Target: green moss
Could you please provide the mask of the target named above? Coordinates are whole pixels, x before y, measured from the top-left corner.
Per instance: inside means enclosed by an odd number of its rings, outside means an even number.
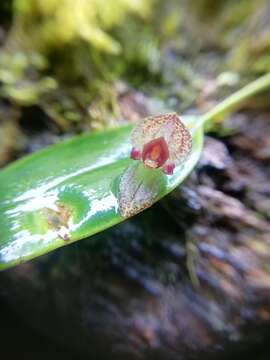
[[[241,79],[239,85],[246,77],[251,78],[260,73],[269,71],[270,65],[269,53],[270,47],[270,8],[268,0],[249,1],[245,0],[200,0],[193,2],[186,0],[136,0],[77,0],[13,0],[13,19],[9,33],[0,53],[0,97],[6,97],[18,106],[38,105],[65,131],[70,128],[79,126],[80,130],[91,127],[111,126],[120,113],[114,83],[120,79],[135,87],[167,102],[169,108],[181,112],[197,104],[197,100],[209,78],[215,79],[222,72],[232,71]]]
[[[142,0],[132,2],[125,0],[103,1],[105,0],[93,0],[90,2],[86,0],[54,0],[42,1],[30,0],[26,2],[25,0],[15,0],[14,4],[15,14],[15,28],[14,33],[20,31],[21,41],[29,48],[46,52],[70,43],[78,39],[82,39],[91,45],[103,51],[115,54],[121,52],[121,46],[108,32],[115,26],[122,23],[127,16],[133,13],[145,18],[149,13],[151,1],[146,2]]]

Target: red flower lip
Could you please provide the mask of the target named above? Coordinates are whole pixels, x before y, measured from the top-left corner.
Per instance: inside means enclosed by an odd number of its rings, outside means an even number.
[[[162,167],[169,157],[169,152],[167,144],[163,136],[153,140],[144,145],[142,156],[142,159],[144,163],[147,167],[154,168]]]

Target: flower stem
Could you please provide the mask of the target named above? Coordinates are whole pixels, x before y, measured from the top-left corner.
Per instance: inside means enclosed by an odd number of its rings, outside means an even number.
[[[230,112],[240,107],[247,99],[264,90],[270,87],[270,73],[265,75],[252,82],[236,92],[220,103],[211,110],[204,114],[196,124],[195,127],[199,127],[204,126],[208,123],[216,119],[221,117]]]

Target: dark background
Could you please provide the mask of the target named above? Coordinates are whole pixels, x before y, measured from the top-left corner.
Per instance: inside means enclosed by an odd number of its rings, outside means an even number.
[[[33,329],[32,329],[13,313],[7,304],[0,299],[1,317],[0,337],[1,347],[1,358],[6,358],[15,359],[15,358],[31,360],[56,359],[75,360],[85,360],[86,358],[77,355],[75,351],[61,347],[49,338],[40,334]],[[269,349],[270,345],[269,339],[266,339],[264,346],[258,346],[235,355],[225,358],[231,360],[238,359],[247,359],[266,360],[270,359]]]
[[[32,329],[13,313],[7,304],[0,298],[0,330],[1,358],[20,359],[34,360],[39,359],[37,360],[53,359],[80,360],[84,359],[80,357],[74,352],[73,354],[69,349],[68,351],[62,348],[47,337],[40,334],[33,329]]]

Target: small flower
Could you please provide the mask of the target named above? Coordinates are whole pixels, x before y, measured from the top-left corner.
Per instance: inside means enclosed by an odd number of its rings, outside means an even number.
[[[186,159],[190,152],[192,144],[191,135],[175,112],[167,114],[149,117],[142,120],[133,131],[131,137],[132,145],[133,145],[130,156],[133,160],[142,160],[145,166],[152,169],[161,168],[164,173],[168,175],[172,175],[175,167],[180,164]]]

